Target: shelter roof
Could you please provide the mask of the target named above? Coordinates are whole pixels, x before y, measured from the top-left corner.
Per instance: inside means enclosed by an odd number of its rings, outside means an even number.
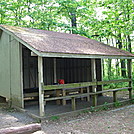
[[[29,28],[25,28],[13,26],[1,25],[0,28],[6,32],[7,32],[10,34],[11,34],[23,44],[33,51],[35,53],[38,55],[42,56],[46,56],[50,57],[49,53],[55,57],[58,57],[64,55],[65,57],[71,55],[69,56],[75,57],[75,55],[85,57],[83,56],[92,57],[113,57],[114,58],[119,57],[117,58],[124,57],[134,57],[134,54],[132,54],[126,51],[121,50],[116,48],[97,41],[92,39],[87,38],[79,35],[64,33],[62,33],[51,31],[42,30]]]

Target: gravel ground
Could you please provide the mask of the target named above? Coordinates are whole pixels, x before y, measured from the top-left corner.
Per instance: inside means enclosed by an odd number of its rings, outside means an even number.
[[[39,131],[34,134],[134,134],[134,105],[130,105],[128,106],[124,106],[124,107],[113,110],[105,111],[90,113],[84,113],[84,112],[79,115],[72,117],[71,116],[64,118],[62,118],[55,120],[55,118],[47,119],[42,120],[41,125],[42,123],[42,131]],[[0,106],[0,130],[1,128],[12,127],[21,126],[32,123],[37,122],[37,120],[32,119],[24,113],[22,113],[18,112],[13,109],[8,109],[4,107]]]
[[[42,122],[42,128],[45,132],[47,134],[134,134],[134,105],[129,105],[131,106],[125,106],[125,107],[113,110],[100,112],[85,114],[87,115],[76,117],[78,118],[74,119],[64,122],[62,121],[59,123],[46,123],[46,121]]]
[[[19,112],[14,109],[10,109],[6,107],[0,106],[0,129],[9,127],[13,127],[20,126],[34,122],[34,120],[28,116],[26,114],[22,113]]]

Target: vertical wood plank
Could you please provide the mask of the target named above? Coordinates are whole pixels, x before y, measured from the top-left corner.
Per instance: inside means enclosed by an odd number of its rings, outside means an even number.
[[[133,60],[129,59],[127,61],[128,74],[128,78],[131,79],[132,79],[132,61]],[[129,89],[129,99],[132,99],[132,93],[133,95],[132,89]],[[129,82],[129,87],[132,87],[132,81]]]
[[[95,82],[96,80],[96,63],[95,59],[91,59],[91,74],[92,82]],[[93,106],[97,106],[97,95],[93,95]],[[95,94],[96,90],[96,86],[92,86],[92,92],[94,92]]]
[[[44,116],[45,115],[44,106],[44,92],[43,91],[45,90],[42,90],[43,76],[43,58],[39,56],[38,57],[38,77],[39,81],[38,79],[39,89],[39,108],[40,116]]]
[[[76,110],[76,104],[75,97],[73,97],[71,98],[72,104],[72,109],[73,111]]]

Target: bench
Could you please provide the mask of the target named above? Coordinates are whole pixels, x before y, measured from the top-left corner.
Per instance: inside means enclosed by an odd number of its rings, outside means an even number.
[[[85,88],[86,92],[89,93],[90,91],[89,86],[85,86],[87,87],[78,87],[72,88],[67,88],[56,90],[56,97],[65,96],[69,95],[73,95],[81,93],[81,94],[84,93],[84,88]],[[79,99],[80,97],[82,101],[84,97],[87,97],[87,101],[90,101],[90,96],[89,95],[85,96],[79,96],[78,94]],[[70,98],[65,98],[63,99],[62,100],[62,104],[65,105],[66,105],[66,100]],[[60,100],[57,100],[56,104],[57,102],[57,104],[61,104]]]
[[[123,90],[128,89],[129,93],[129,99],[132,99],[132,87],[126,87],[122,88],[112,89],[100,91],[93,93],[94,92],[89,93],[91,92],[83,93],[81,93],[69,95],[66,96],[64,93],[64,96],[53,97],[49,98],[45,98],[44,101],[45,106],[46,104],[46,102],[49,101],[56,100],[60,100],[71,99],[72,106],[72,110],[75,110],[76,108],[76,104],[75,99],[78,97],[85,97],[86,96],[87,97],[92,96],[94,97],[92,98],[97,100],[97,95],[100,94],[108,92],[113,92],[113,102],[117,102],[117,92]],[[93,107],[94,106],[96,106],[96,104],[94,104],[95,101],[93,99]],[[67,90],[68,89],[64,89],[63,91]],[[69,89],[71,89],[70,87]]]

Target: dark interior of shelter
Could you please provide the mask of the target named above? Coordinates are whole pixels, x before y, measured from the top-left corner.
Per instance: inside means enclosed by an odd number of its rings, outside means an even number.
[[[70,83],[89,82],[91,81],[91,59],[73,58],[56,58],[56,77],[57,81],[55,83],[54,78],[54,58],[43,57],[43,73],[44,85],[50,85],[59,84],[59,80],[61,79],[64,80],[65,84]],[[31,51],[27,48],[24,45],[22,49],[23,65],[23,86],[24,98],[25,102],[34,100],[38,100],[38,56],[31,56]],[[96,59],[96,67],[97,81],[101,81],[102,80],[101,59]],[[98,91],[102,90],[102,86],[97,86],[97,91]],[[31,94],[30,96],[25,95],[28,93],[32,93]],[[54,96],[54,92],[53,92],[49,94]],[[32,95],[33,92],[33,97]]]

